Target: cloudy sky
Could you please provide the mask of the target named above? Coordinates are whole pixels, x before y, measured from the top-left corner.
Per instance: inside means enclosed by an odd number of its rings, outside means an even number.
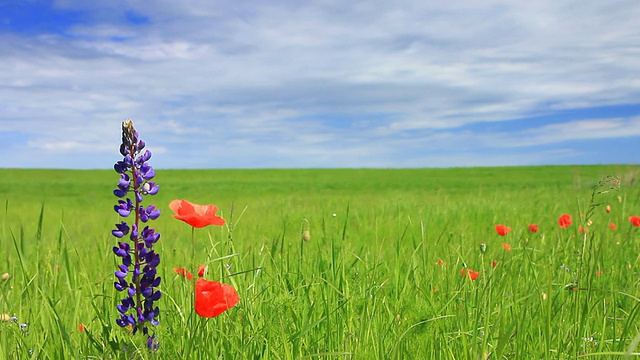
[[[120,123],[130,117],[154,154],[152,164],[157,168],[437,167],[560,164],[640,163],[640,1],[578,0],[351,1],[335,0],[311,1],[174,1],[0,0],[0,167],[109,168],[119,159]]]

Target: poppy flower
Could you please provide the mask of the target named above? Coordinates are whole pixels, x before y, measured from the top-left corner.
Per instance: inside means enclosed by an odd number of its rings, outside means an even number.
[[[536,233],[538,230],[538,224],[529,224],[528,227],[528,231],[532,233]]]
[[[494,267],[496,267],[498,263],[498,262],[494,260],[494,261],[491,262],[491,266]]]
[[[215,215],[218,210],[216,206],[212,205],[201,205],[190,202],[186,200],[173,200],[169,205],[170,209],[176,213],[172,217],[176,219],[181,220],[195,228],[202,228],[211,225],[221,226],[225,224],[225,219]]]
[[[84,324],[80,323],[78,325],[78,331],[79,333],[83,333],[85,331],[86,327]]]
[[[187,280],[191,280],[193,279],[193,275],[185,268],[183,267],[179,267],[181,268],[173,268],[173,271],[177,274],[183,277],[189,279]]]
[[[617,228],[617,226],[613,223],[609,223],[609,227],[613,230],[616,230]]]
[[[558,222],[558,223],[561,228],[566,228],[571,225],[572,221],[571,216],[568,214],[563,214],[559,217]]]
[[[207,267],[206,265],[201,265],[198,267],[198,271],[197,273],[200,278],[204,277]]]
[[[239,302],[239,298],[237,292],[232,286],[215,281],[211,281],[201,278],[196,280],[195,291],[195,310],[198,315],[208,318],[216,317],[225,311],[233,307]]]
[[[479,277],[480,273],[473,270],[474,269],[468,268],[470,269],[462,268],[461,271],[461,275],[464,276],[465,276],[471,280],[474,281]]]
[[[495,229],[496,231],[499,235],[504,236],[510,232],[511,230],[511,228],[501,224],[497,225],[496,224]]]
[[[636,227],[640,227],[640,216],[631,215],[633,216],[629,216],[629,218],[628,218],[631,224]]]
[[[512,248],[510,244],[506,243],[504,243],[502,244],[503,250],[504,248],[507,252],[511,252]]]

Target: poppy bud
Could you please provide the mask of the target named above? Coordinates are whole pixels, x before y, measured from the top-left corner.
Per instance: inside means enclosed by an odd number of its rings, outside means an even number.
[[[480,242],[479,249],[482,255],[483,254],[486,252],[487,248],[487,244],[485,243],[481,243]]]
[[[4,280],[8,280],[10,278],[10,274],[8,273],[4,273],[1,275],[1,279]]]
[[[303,230],[302,236],[302,240],[307,241],[309,241],[311,238],[310,232],[309,230],[305,230],[304,232]]]

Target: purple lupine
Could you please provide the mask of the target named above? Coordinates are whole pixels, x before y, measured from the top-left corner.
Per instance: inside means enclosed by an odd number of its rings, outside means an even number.
[[[142,206],[143,197],[147,195],[155,195],[160,187],[152,181],[156,172],[147,162],[153,154],[148,150],[144,150],[145,142],[140,140],[131,120],[125,120],[122,125],[122,143],[119,149],[124,158],[113,166],[121,176],[113,192],[119,199],[114,209],[122,218],[129,218],[131,214],[133,218],[128,224],[125,220],[115,224],[112,235],[118,239],[117,246],[113,246],[113,252],[121,261],[114,274],[116,279],[114,286],[116,290],[125,294],[117,306],[119,317],[115,322],[121,327],[131,326],[134,334],[140,331],[148,337],[147,342],[149,348],[155,350],[158,346],[156,334],[150,334],[148,324],[158,326],[159,308],[154,304],[162,295],[158,288],[161,281],[156,269],[160,262],[160,257],[152,247],[160,239],[160,234],[145,224],[160,217],[160,211],[154,205]],[[144,226],[141,231],[139,226]]]

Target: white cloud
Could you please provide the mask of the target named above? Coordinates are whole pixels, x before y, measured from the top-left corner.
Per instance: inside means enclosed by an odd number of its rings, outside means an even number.
[[[637,118],[624,118],[584,120],[507,133],[460,133],[457,129],[469,124],[510,120],[558,110],[635,103],[640,95],[640,81],[629,74],[640,73],[637,60],[640,43],[640,5],[633,1],[575,1],[559,3],[549,0],[524,3],[520,1],[404,2],[385,3],[324,1],[319,3],[286,2],[248,3],[225,1],[206,3],[163,1],[152,4],[140,1],[124,2],[125,6],[67,0],[56,3],[59,8],[85,11],[88,21],[71,26],[64,35],[53,33],[36,35],[0,34],[0,129],[0,133],[14,131],[24,134],[24,146],[35,144],[48,151],[77,150],[94,141],[101,144],[91,148],[109,158],[109,146],[117,145],[120,120],[132,117],[146,141],[156,141],[167,159],[166,166],[180,166],[179,157],[189,154],[191,166],[213,166],[200,154],[203,148],[214,154],[230,150],[235,164],[252,163],[251,158],[264,159],[270,164],[309,166],[387,166],[406,147],[431,159],[451,141],[468,146],[465,157],[454,155],[442,161],[456,165],[493,144],[516,147],[558,144],[572,140],[640,135],[630,127],[640,128]],[[127,10],[144,20],[137,25],[127,21]],[[488,162],[511,161],[509,157],[496,156]],[[594,129],[600,120],[608,125]]]

